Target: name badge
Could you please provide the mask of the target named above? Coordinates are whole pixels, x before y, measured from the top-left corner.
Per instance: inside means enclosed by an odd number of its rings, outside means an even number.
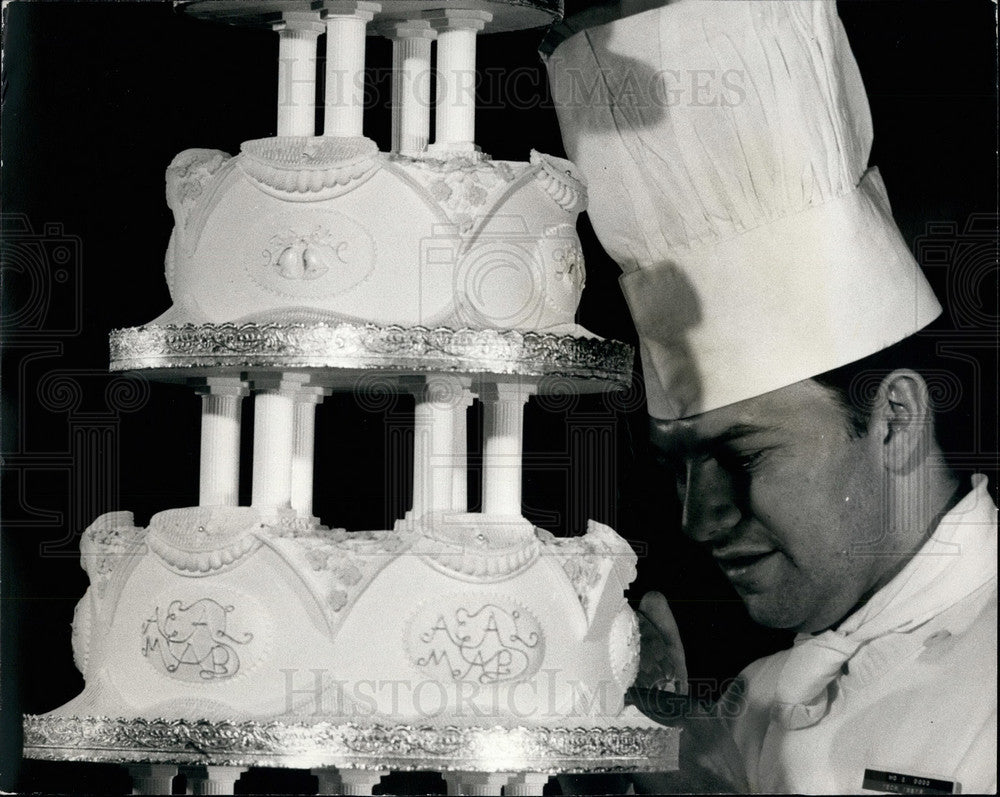
[[[870,769],[865,769],[862,788],[866,790],[911,795],[937,795],[956,794],[960,793],[960,786],[956,782],[914,775]]]

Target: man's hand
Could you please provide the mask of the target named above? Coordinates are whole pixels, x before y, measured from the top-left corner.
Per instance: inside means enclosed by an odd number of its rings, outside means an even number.
[[[634,702],[637,708],[652,719],[681,729],[679,771],[671,773],[635,775],[633,781],[637,793],[748,793],[743,762],[724,721],[712,706],[705,706],[683,696],[688,692],[687,673],[683,647],[678,629],[665,597],[656,591],[643,595],[638,611],[640,631],[640,669],[635,683]]]
[[[665,597],[660,592],[648,592],[643,596],[638,609],[640,636],[640,667],[635,683],[636,687],[653,688],[683,694],[688,693],[687,672],[683,647],[677,625]]]

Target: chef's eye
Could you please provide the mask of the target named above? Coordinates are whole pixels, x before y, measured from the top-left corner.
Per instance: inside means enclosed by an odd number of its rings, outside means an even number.
[[[765,449],[746,451],[736,451],[724,450],[717,453],[716,459],[722,467],[731,473],[743,473],[750,474],[760,465],[767,451]]]
[[[763,458],[764,452],[762,451],[756,451],[748,454],[739,455],[737,458],[737,462],[740,468],[747,472],[751,472],[759,465]]]

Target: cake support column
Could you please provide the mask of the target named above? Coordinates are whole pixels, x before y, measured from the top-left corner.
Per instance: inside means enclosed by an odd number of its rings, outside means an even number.
[[[393,48],[391,150],[404,155],[418,155],[425,150],[429,141],[431,96],[431,51],[432,41],[437,34],[426,19],[387,23],[380,28],[381,34],[392,40]]]
[[[315,415],[317,406],[330,391],[319,387],[303,387],[295,396],[293,424],[294,439],[291,466],[291,477],[290,498],[291,506],[299,516],[312,519],[312,510],[314,471],[315,429]]]
[[[327,34],[326,51],[326,68],[324,136],[363,136],[365,48],[367,24],[382,7],[376,2],[350,2],[326,0],[324,7]]]
[[[195,773],[189,774],[188,779],[190,788],[188,792],[197,795],[233,795],[235,784],[246,770],[240,767],[230,766],[214,766],[210,765],[198,769]]]
[[[492,18],[492,14],[483,11],[442,9],[425,12],[425,17],[438,32],[436,69],[437,93],[435,104],[435,141],[428,149],[433,152],[475,151],[475,121],[476,35]]]
[[[510,777],[510,773],[492,773],[462,772],[459,774],[459,794],[464,795],[469,795],[473,797],[488,797],[501,794],[501,790],[505,785]]]
[[[521,516],[522,439],[523,421],[523,407],[532,391],[528,386],[515,382],[484,385],[478,393],[484,405],[483,475],[483,513],[487,515],[510,516]]]
[[[470,380],[450,375],[427,376],[424,386],[416,391],[416,403],[414,417],[414,458],[412,519],[431,512],[454,511],[463,513],[467,511],[466,409],[471,403]]]
[[[340,769],[340,775],[342,784],[340,794],[347,795],[370,795],[375,785],[379,783],[382,777],[388,775],[389,771],[352,769]]]
[[[467,410],[474,402],[474,397],[470,389],[472,380],[461,379],[462,392],[458,395],[452,414],[452,485],[451,510],[463,513],[468,512],[468,433]]]
[[[251,505],[267,512],[291,508],[292,466],[294,443],[294,411],[295,397],[308,377],[294,374],[282,374],[269,378],[265,377],[254,379],[254,431],[252,497]]]
[[[178,767],[172,764],[134,764],[127,767],[133,783],[133,794],[146,795],[152,795],[171,794],[173,779],[178,773]]]
[[[279,33],[277,127],[277,136],[313,136],[315,132],[316,77],[317,63],[317,38],[325,29],[318,12],[284,12],[282,21],[274,24],[272,28]]]
[[[202,407],[199,482],[199,506],[234,506],[238,505],[239,485],[240,438],[242,399],[248,394],[247,383],[239,379],[210,377],[197,390],[202,396]]]
[[[312,774],[317,777],[318,784],[317,795],[340,795],[344,793],[342,780],[338,770],[335,768],[312,769]]]

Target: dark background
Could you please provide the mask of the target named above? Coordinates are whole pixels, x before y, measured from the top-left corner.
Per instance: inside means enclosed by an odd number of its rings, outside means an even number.
[[[72,661],[68,623],[88,583],[78,561],[79,534],[100,512],[128,508],[142,526],[161,509],[194,504],[197,492],[199,402],[186,387],[129,382],[107,375],[107,332],[151,321],[170,304],[161,266],[173,220],[164,200],[164,169],[177,152],[193,146],[237,152],[242,141],[274,134],[277,38],[273,33],[197,22],[163,2],[22,2],[5,7],[2,138],[3,280],[3,366],[2,709],[0,788],[7,790],[115,791],[125,786],[114,767],[20,762],[20,714],[50,711],[76,695],[84,684]],[[930,331],[953,365],[944,381],[957,467],[996,475],[997,272],[996,259],[996,152],[997,135],[995,7],[988,1],[856,0],[839,4],[872,104],[876,136],[872,161],[882,169],[897,220],[948,309]],[[677,533],[672,483],[650,465],[640,378],[630,393],[615,397],[532,403],[526,421],[525,514],[556,533],[580,533],[587,516],[612,524],[640,553],[639,577],[629,594],[634,604],[647,588],[661,589],[671,600],[687,649],[690,674],[705,697],[713,697],[744,664],[787,643],[787,636],[755,627],[717,569]],[[370,398],[329,398],[319,411],[316,510],[325,523],[353,529],[386,527],[408,500],[393,487],[388,455],[413,406]],[[526,160],[530,149],[563,155],[543,68],[535,53],[541,31],[481,37],[478,144],[497,159]],[[636,342],[616,280],[619,271],[599,247],[584,216],[579,226],[587,258],[588,282],[578,320],[597,334]],[[374,80],[365,133],[387,150],[389,121],[386,81]],[[611,443],[588,454],[569,430],[598,428]],[[389,67],[389,42],[370,39],[368,65]],[[308,781],[285,779],[277,788],[308,788]],[[569,13],[587,4],[567,0]],[[246,407],[244,431],[253,424]]]

